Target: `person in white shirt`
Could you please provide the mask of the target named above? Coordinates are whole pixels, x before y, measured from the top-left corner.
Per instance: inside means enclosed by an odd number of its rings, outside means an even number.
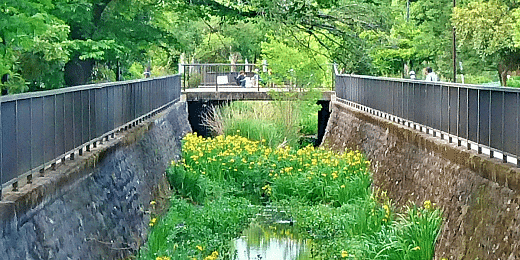
[[[428,74],[427,73],[425,81],[438,81],[438,77],[433,71],[431,67],[427,67],[426,70]]]
[[[411,70],[409,73],[410,79],[415,80],[416,78],[415,71]]]

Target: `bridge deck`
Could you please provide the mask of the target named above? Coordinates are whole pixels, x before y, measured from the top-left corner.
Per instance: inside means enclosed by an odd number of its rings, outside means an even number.
[[[288,91],[288,88],[266,88],[262,87],[258,88],[243,88],[233,85],[221,85],[217,86],[201,86],[197,88],[191,88],[183,90],[182,94],[186,96],[186,101],[209,100],[272,100],[271,96],[268,93],[271,91]],[[323,95],[321,100],[331,100],[331,96],[336,93],[333,91],[323,91]]]

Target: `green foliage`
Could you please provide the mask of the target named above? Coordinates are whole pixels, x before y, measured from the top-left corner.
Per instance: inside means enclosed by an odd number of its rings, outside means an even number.
[[[48,13],[54,6],[51,1],[16,1],[8,0],[0,4],[0,65],[0,74],[11,74],[12,80],[5,84],[10,93],[19,93],[30,89],[37,90],[61,87],[63,82],[61,71],[70,54],[68,50],[71,43],[67,40],[70,28],[63,21]]]
[[[249,22],[240,21],[235,24],[223,24],[222,31],[224,35],[227,35],[233,39],[231,47],[231,52],[235,52],[240,53],[241,57],[245,60],[246,59],[251,62],[257,62],[260,57],[261,53],[261,44],[265,39],[265,29],[262,29],[262,26],[268,26],[263,20],[255,19]]]
[[[200,86],[203,80],[203,76],[201,74],[197,73],[191,73],[189,74],[188,83],[187,81],[188,88],[194,88]]]
[[[241,231],[246,228],[249,223],[249,219],[255,215],[258,211],[256,207],[251,207],[248,201],[242,198],[222,197],[206,203],[202,206],[193,205],[180,198],[176,197],[171,200],[171,205],[167,215],[159,220],[151,221],[149,225],[153,226],[147,242],[147,248],[141,251],[137,259],[146,259],[155,260],[159,257],[166,256],[175,256],[175,259],[193,259],[191,258],[203,259],[213,254],[225,259],[231,259],[232,254],[230,241],[234,238],[238,237]]]
[[[104,64],[101,64],[97,63],[92,72],[92,76],[91,81],[95,83],[100,83],[111,82],[116,81],[116,76],[114,71]]]
[[[265,143],[271,147],[276,147],[282,144],[297,147],[303,135],[311,135],[317,133],[317,126],[318,118],[317,113],[322,107],[316,104],[319,93],[311,91],[306,93],[306,97],[300,99],[296,99],[297,92],[288,94],[270,93],[277,96],[274,101],[268,102],[235,102],[216,108],[208,115],[204,118],[204,122],[212,131],[216,135],[224,134],[229,135],[237,134],[253,140],[260,141],[264,140]],[[294,95],[296,96],[290,97],[286,95]]]
[[[220,136],[213,138],[204,138],[189,133],[183,140],[183,161],[173,163],[168,170],[168,177],[177,194],[172,200],[168,214],[159,220],[152,218],[150,222],[152,229],[145,249],[140,252],[139,259],[185,259],[190,256],[202,259],[218,252],[219,258],[230,259],[233,254],[230,241],[238,236],[261,209],[260,202],[285,212],[286,217],[294,220],[293,232],[301,238],[310,240],[310,259],[333,259],[337,258],[354,259],[431,259],[442,219],[441,212],[429,201],[425,201],[423,207],[411,205],[401,214],[395,214],[391,202],[383,191],[372,193],[369,187],[371,179],[368,169],[370,163],[358,151],[350,151],[340,154],[321,148],[316,149],[310,146],[297,150],[288,147],[272,149],[259,142],[252,141],[236,135]]]
[[[513,76],[515,77],[511,77],[508,81],[507,85],[510,87],[520,88],[520,76]]]
[[[94,82],[118,79],[116,72],[121,71],[126,72],[134,62],[150,64],[152,57],[156,58],[153,67],[156,75],[168,74],[175,70],[177,58],[181,51],[192,47],[181,45],[187,42],[198,43],[189,37],[182,42],[176,31],[172,31],[172,27],[180,28],[185,22],[174,21],[171,11],[162,12],[169,9],[166,3],[158,4],[154,1],[72,0],[42,1],[35,0],[21,1],[6,0],[0,6],[0,74],[18,75],[4,87],[11,89],[10,93],[58,88],[64,86],[65,68],[66,63],[84,60],[94,61],[103,69],[82,72],[91,75]],[[24,80],[27,84],[19,84],[18,80]],[[105,70],[113,70],[112,74]]]
[[[301,41],[305,41],[307,44],[306,48],[301,48],[294,42],[287,39],[281,40],[273,37],[269,37],[269,41],[262,43],[262,58],[268,61],[270,73],[275,82],[282,82],[286,85],[292,84],[296,87],[321,87],[328,77],[328,69],[331,69],[328,65],[328,60],[322,52],[318,44],[312,37],[302,35]]]
[[[230,57],[234,55],[238,55],[234,62],[239,61],[243,63],[246,59],[250,62],[255,62],[260,56],[261,49],[260,45],[264,38],[264,32],[260,28],[260,21],[252,20],[247,22],[241,21],[234,23],[223,23],[214,18],[203,25],[206,32],[202,41],[196,48],[193,56],[196,60],[207,63],[226,63],[230,62]]]
[[[338,63],[341,72],[405,77],[404,64],[417,72],[430,65],[443,79],[452,76],[451,46],[452,28],[457,27],[458,61],[464,62],[466,78],[497,69],[504,84],[508,73],[518,67],[520,39],[520,12],[515,1],[483,1],[463,0],[454,10],[451,0],[423,0],[411,1],[407,19],[406,1],[374,0],[296,0],[288,2],[284,0],[263,1],[255,0],[246,2],[212,0],[178,1],[129,0],[125,1],[105,0],[63,0],[49,1],[31,0],[23,1],[5,0],[0,5],[0,75],[7,73],[14,79],[3,85],[13,93],[50,89],[65,86],[64,78],[70,79],[65,66],[83,60],[98,64],[104,71],[87,71],[93,81],[139,78],[143,71],[137,71],[136,63],[151,67],[153,76],[175,73],[180,55],[184,54],[188,61],[209,62],[248,61],[257,63],[262,58],[267,58],[272,72],[261,76],[268,82],[302,87],[313,86],[321,87],[330,84],[330,62]],[[478,78],[467,82],[482,82],[485,78]]]
[[[264,102],[233,102],[228,105],[214,108],[212,113],[205,118],[205,123],[212,131],[216,135],[226,134],[227,135],[232,135],[236,134],[252,140],[260,141],[264,142],[271,147],[275,147],[284,142],[284,140],[294,143],[297,141],[297,137],[292,136],[291,133],[284,132],[283,126],[277,124],[273,118],[278,116],[272,103]]]
[[[429,49],[420,47],[421,41],[421,30],[413,24],[409,22],[405,22],[401,16],[398,16],[392,29],[387,33],[383,32],[365,31],[360,35],[375,46],[372,50],[370,54],[373,60],[374,67],[380,75],[389,76],[396,76],[401,77],[404,71],[403,70],[405,64],[410,65],[410,70],[421,71],[419,65],[428,60],[432,59]],[[378,43],[384,43],[379,46]]]
[[[467,84],[481,84],[486,83],[495,82],[499,81],[499,79],[496,72],[487,72],[489,73],[484,72],[479,75],[475,75],[467,74],[464,75],[466,85]]]
[[[301,102],[299,107],[301,111],[300,117],[300,121],[299,125],[301,134],[306,135],[313,135],[317,134],[318,130],[318,112],[323,108],[316,103],[308,102]]]
[[[511,15],[508,11],[506,6],[498,4],[497,2],[470,2],[467,7],[456,7],[453,14],[453,20],[454,24],[457,29],[457,33],[459,40],[459,45],[468,45],[473,47],[478,53],[482,57],[494,56],[505,48],[511,48],[513,45],[513,39],[510,32],[513,31],[513,23]]]
[[[360,153],[350,152],[339,156],[329,151],[325,151],[320,149],[314,150],[310,145],[297,152],[296,158],[301,157],[307,161],[302,165],[283,162],[277,162],[285,166],[279,171],[273,171],[275,175],[271,181],[272,193],[271,198],[276,201],[289,200],[295,199],[312,204],[319,204],[323,203],[335,206],[339,206],[350,203],[354,200],[368,195],[371,181],[371,177],[368,171],[369,162],[366,161]],[[290,152],[286,151],[279,151],[283,158],[292,158]]]
[[[407,214],[402,217],[400,229],[401,236],[403,240],[402,242],[406,247],[403,248],[407,254],[404,259],[432,259],[434,255],[434,244],[427,241],[436,241],[439,234],[439,230],[442,220],[442,214],[440,210],[434,208],[430,201],[424,201],[424,207],[420,208],[415,205],[412,205],[407,208]]]
[[[17,74],[11,74],[8,81],[4,84],[0,84],[1,87],[2,85],[2,89],[5,89],[10,93],[14,94],[26,92],[29,88],[28,84],[25,81],[20,75],[16,73]]]
[[[459,7],[455,8],[452,19],[459,39],[459,45],[472,47],[482,59],[487,62],[496,64],[497,70],[503,85],[507,84],[507,73],[520,65],[518,57],[520,57],[520,50],[515,47],[514,36],[511,32],[515,32],[515,23],[514,21],[515,13],[510,11],[507,6],[498,2],[470,2],[464,7]]]
[[[234,40],[219,33],[211,33],[206,35],[203,41],[195,54],[195,59],[209,63],[226,63],[230,54],[231,48],[230,48]]]
[[[144,77],[143,73],[144,71],[144,66],[134,61],[128,70],[128,76],[127,74],[128,79],[139,79]]]

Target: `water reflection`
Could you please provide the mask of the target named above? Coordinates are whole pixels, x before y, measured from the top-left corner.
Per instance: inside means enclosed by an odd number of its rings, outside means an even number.
[[[243,236],[234,241],[235,251],[235,255],[234,260],[298,260],[309,259],[307,253],[308,241],[306,240],[299,239],[291,227],[283,225],[275,225],[265,226],[258,224],[252,224],[249,228],[244,231]]]

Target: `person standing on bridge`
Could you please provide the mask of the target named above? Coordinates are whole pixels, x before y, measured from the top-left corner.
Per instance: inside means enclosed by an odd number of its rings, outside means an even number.
[[[427,73],[426,78],[425,80],[428,81],[438,81],[438,77],[435,72],[434,73],[431,67],[427,67],[426,70]]]

